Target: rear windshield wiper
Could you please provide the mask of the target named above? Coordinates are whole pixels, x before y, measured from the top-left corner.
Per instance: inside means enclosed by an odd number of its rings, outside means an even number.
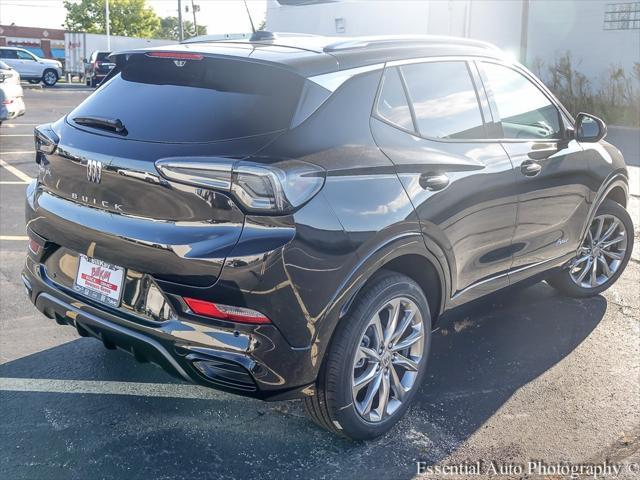
[[[82,116],[73,118],[74,122],[78,124],[113,131],[113,132],[126,135],[126,129],[123,123],[120,119],[115,118],[115,119],[105,117],[93,116]]]

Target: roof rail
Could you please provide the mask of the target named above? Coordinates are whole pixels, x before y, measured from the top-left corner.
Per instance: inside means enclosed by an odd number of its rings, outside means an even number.
[[[388,35],[383,36],[366,36],[341,39],[324,47],[324,52],[333,52],[352,49],[358,49],[377,46],[384,47],[442,44],[443,43],[470,46],[474,46],[491,50],[499,50],[499,48],[491,44],[477,40],[459,37],[455,37],[428,35]]]

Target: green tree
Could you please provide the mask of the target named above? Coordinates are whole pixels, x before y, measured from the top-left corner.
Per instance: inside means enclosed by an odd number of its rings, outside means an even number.
[[[152,9],[146,5],[146,0],[109,0],[110,20],[110,33],[114,35],[149,38],[154,36],[160,27],[160,19]],[[82,0],[78,1],[64,0],[64,4],[67,14],[64,25],[67,30],[102,34],[106,33],[105,18],[105,0]]]
[[[160,20],[160,28],[156,33],[156,37],[166,39],[179,40],[178,18],[174,16],[168,16]],[[183,19],[183,31],[185,39],[190,38],[196,35],[194,31],[194,26],[192,22]],[[197,35],[207,35],[207,27],[203,25],[197,25]]]

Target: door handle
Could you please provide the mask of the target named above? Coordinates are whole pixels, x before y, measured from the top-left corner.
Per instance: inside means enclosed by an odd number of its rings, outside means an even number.
[[[539,174],[543,167],[537,162],[532,160],[525,160],[521,165],[521,172],[526,176],[535,176]]]
[[[449,177],[445,174],[423,174],[420,178],[420,183],[421,187],[427,190],[432,191],[436,191],[441,190],[448,186],[450,181]]]

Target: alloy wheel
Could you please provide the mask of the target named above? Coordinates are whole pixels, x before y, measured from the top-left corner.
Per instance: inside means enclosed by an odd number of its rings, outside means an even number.
[[[410,390],[414,387],[424,352],[424,328],[421,314],[415,302],[405,297],[398,297],[386,303],[370,320],[362,336],[353,362],[352,391],[354,404],[359,415],[369,422],[379,422],[392,415],[402,404]]]
[[[53,72],[50,71],[45,73],[44,78],[44,82],[48,85],[53,85],[56,83],[57,79],[57,75]]]
[[[606,214],[595,216],[589,228],[586,237],[575,260],[570,265],[569,272],[574,283],[583,288],[595,288],[602,285],[615,275],[623,261],[627,247],[628,237],[623,221],[612,215]]]

